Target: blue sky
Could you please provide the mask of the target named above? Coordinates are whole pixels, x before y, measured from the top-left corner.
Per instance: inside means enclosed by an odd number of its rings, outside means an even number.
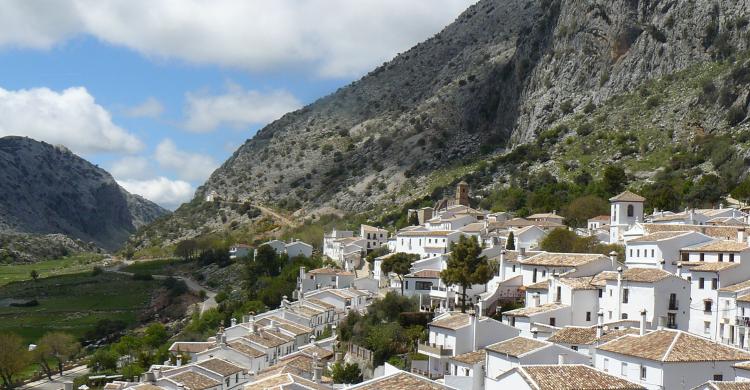
[[[469,0],[417,0],[405,3],[394,0],[280,0],[272,2],[219,0],[205,3],[197,0],[170,1],[14,0],[0,3],[0,135],[24,135],[55,144],[61,144],[111,172],[124,187],[171,209],[191,198],[197,186],[259,128],[289,111],[309,103],[360,77],[372,68],[439,31],[473,2]]]

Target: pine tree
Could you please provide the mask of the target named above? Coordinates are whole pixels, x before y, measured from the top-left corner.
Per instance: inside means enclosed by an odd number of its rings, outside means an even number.
[[[440,278],[448,285],[455,285],[460,286],[462,290],[461,299],[461,309],[464,313],[466,309],[466,290],[474,284],[486,284],[492,277],[495,271],[485,256],[481,255],[482,248],[476,238],[462,235],[457,243],[454,243],[451,247],[451,254],[448,260],[446,269],[441,271]]]
[[[515,250],[515,241],[514,234],[511,230],[511,232],[509,232],[506,243],[506,249],[509,250]]]

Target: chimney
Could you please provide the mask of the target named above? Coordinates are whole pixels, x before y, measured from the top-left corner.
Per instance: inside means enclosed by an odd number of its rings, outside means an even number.
[[[596,335],[597,339],[601,338],[602,337],[603,325],[603,319],[604,315],[602,310],[597,313],[597,322]]]
[[[659,263],[660,264],[660,268],[663,270],[664,270],[666,261],[663,259],[661,259]]]
[[[161,377],[161,372],[160,368],[154,368],[153,371],[154,380],[159,380]]]
[[[313,380],[316,384],[321,382],[322,373],[322,369],[320,366],[317,352],[314,352],[312,356],[313,356]]]
[[[485,371],[484,365],[485,361],[483,360],[473,365],[473,370],[472,385],[471,389],[478,390],[484,389]]]
[[[737,232],[737,242],[739,243],[743,243],[746,241],[745,232],[745,228],[739,228]]]
[[[645,334],[646,314],[646,310],[644,309],[643,308],[640,312],[640,327],[639,332],[640,336],[646,335]]]
[[[537,339],[538,337],[538,332],[539,332],[537,327],[533,327],[532,329],[531,327],[532,338]]]
[[[478,319],[477,318],[476,313],[472,313],[471,315],[470,313],[470,319],[472,327],[472,351],[475,351],[477,347],[477,323]]]
[[[176,358],[176,365],[177,367],[181,367],[182,365],[182,356],[180,355],[179,354]]]
[[[552,213],[553,215],[557,215],[557,210],[553,210]]]
[[[614,250],[609,253],[609,257],[611,261],[611,265],[612,269],[616,269],[617,263],[617,256],[618,254]]]
[[[500,262],[499,266],[500,270],[500,274],[499,274],[501,281],[505,281],[505,269],[504,265],[505,261],[506,251],[505,249],[502,249],[500,253]]]
[[[678,265],[677,263],[676,276],[680,278],[682,277],[681,275],[682,265],[680,262]]]
[[[566,364],[566,354],[558,354],[558,365],[562,365]]]
[[[519,247],[518,250],[518,258],[517,256],[518,261],[522,261],[524,259],[525,255],[525,248],[521,247]]]
[[[235,327],[237,324],[237,319],[235,318],[231,318],[231,327]]]

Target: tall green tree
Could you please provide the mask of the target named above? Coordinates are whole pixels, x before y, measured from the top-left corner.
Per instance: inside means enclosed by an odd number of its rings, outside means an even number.
[[[563,208],[562,214],[566,219],[567,225],[575,227],[585,227],[589,218],[610,213],[609,212],[609,203],[600,197],[593,195],[587,195],[575,199]]]
[[[474,284],[485,284],[491,279],[494,273],[494,268],[489,262],[487,258],[481,254],[482,248],[475,237],[469,237],[462,235],[457,242],[451,246],[451,253],[447,263],[447,268],[441,272],[440,277],[447,285],[456,285],[461,287],[461,309],[465,314],[466,308],[466,290]]]
[[[362,381],[362,374],[360,369],[357,363],[345,363],[337,362],[332,366],[331,373],[332,378],[334,381],[334,383],[341,384],[353,384],[358,383]]]
[[[14,377],[24,370],[30,362],[30,356],[27,348],[23,343],[22,339],[18,335],[11,333],[0,333],[0,378],[5,389],[11,389],[15,387],[17,381]]]
[[[603,189],[608,196],[613,196],[623,191],[627,183],[627,177],[623,168],[615,165],[608,165],[604,170],[602,180],[602,185]]]
[[[187,239],[179,242],[176,246],[174,252],[175,256],[181,257],[186,260],[190,260],[194,258],[198,253],[199,246],[196,240],[192,239]]]
[[[411,263],[418,259],[418,255],[398,252],[384,260],[381,265],[381,271],[387,274],[392,272],[396,274],[401,283],[401,295],[404,295],[404,284],[403,277],[410,272]]]
[[[50,380],[53,372],[53,363],[57,363],[57,371],[61,376],[64,371],[64,365],[80,350],[80,346],[76,341],[72,335],[61,332],[48,332],[38,341],[38,345],[35,351],[38,362]]]
[[[515,250],[515,241],[514,234],[511,230],[511,232],[509,232],[506,242],[506,249],[509,250]]]

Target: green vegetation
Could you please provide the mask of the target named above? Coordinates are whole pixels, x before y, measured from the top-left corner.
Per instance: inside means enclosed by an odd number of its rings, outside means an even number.
[[[440,273],[440,277],[446,285],[451,286],[453,285],[461,287],[461,311],[466,313],[466,290],[474,284],[486,284],[492,277],[495,272],[494,268],[488,261],[486,257],[481,255],[483,249],[475,237],[469,237],[461,235],[458,242],[452,243],[450,256],[447,262],[447,268]]]
[[[624,249],[622,246],[613,244],[602,244],[594,236],[584,237],[578,235],[574,232],[564,228],[558,228],[551,231],[540,243],[540,248],[545,251],[563,253],[598,253],[604,255],[608,255],[613,251],[617,253],[620,261],[624,261]]]
[[[102,260],[103,256],[98,254],[79,254],[55,260],[48,260],[35,263],[21,264],[0,264],[0,286],[13,282],[29,280],[32,279],[32,272],[36,271],[38,277],[45,277],[83,272],[91,269]]]
[[[362,374],[360,369],[357,363],[344,363],[336,362],[332,367],[331,372],[331,376],[335,383],[354,384],[358,383],[362,381]]]
[[[418,255],[399,252],[385,259],[381,265],[381,269],[384,274],[395,273],[399,279],[401,284],[401,295],[404,295],[404,284],[403,277],[410,272],[411,266],[413,262],[419,259]]]
[[[135,273],[138,274],[163,275],[174,275],[177,269],[183,266],[191,264],[190,262],[176,259],[164,259],[160,260],[149,260],[137,261],[123,268],[122,271]]]
[[[67,332],[78,338],[82,337],[101,320],[121,321],[128,325],[137,324],[139,314],[148,306],[150,295],[160,284],[155,281],[137,281],[125,275],[105,273],[94,276],[87,272],[43,278],[36,281],[16,282],[0,287],[0,296],[4,297],[0,311],[0,332],[7,331],[16,333],[27,342],[32,342],[50,330],[58,330]],[[10,302],[29,302],[37,301],[38,305],[26,307],[8,306]]]

